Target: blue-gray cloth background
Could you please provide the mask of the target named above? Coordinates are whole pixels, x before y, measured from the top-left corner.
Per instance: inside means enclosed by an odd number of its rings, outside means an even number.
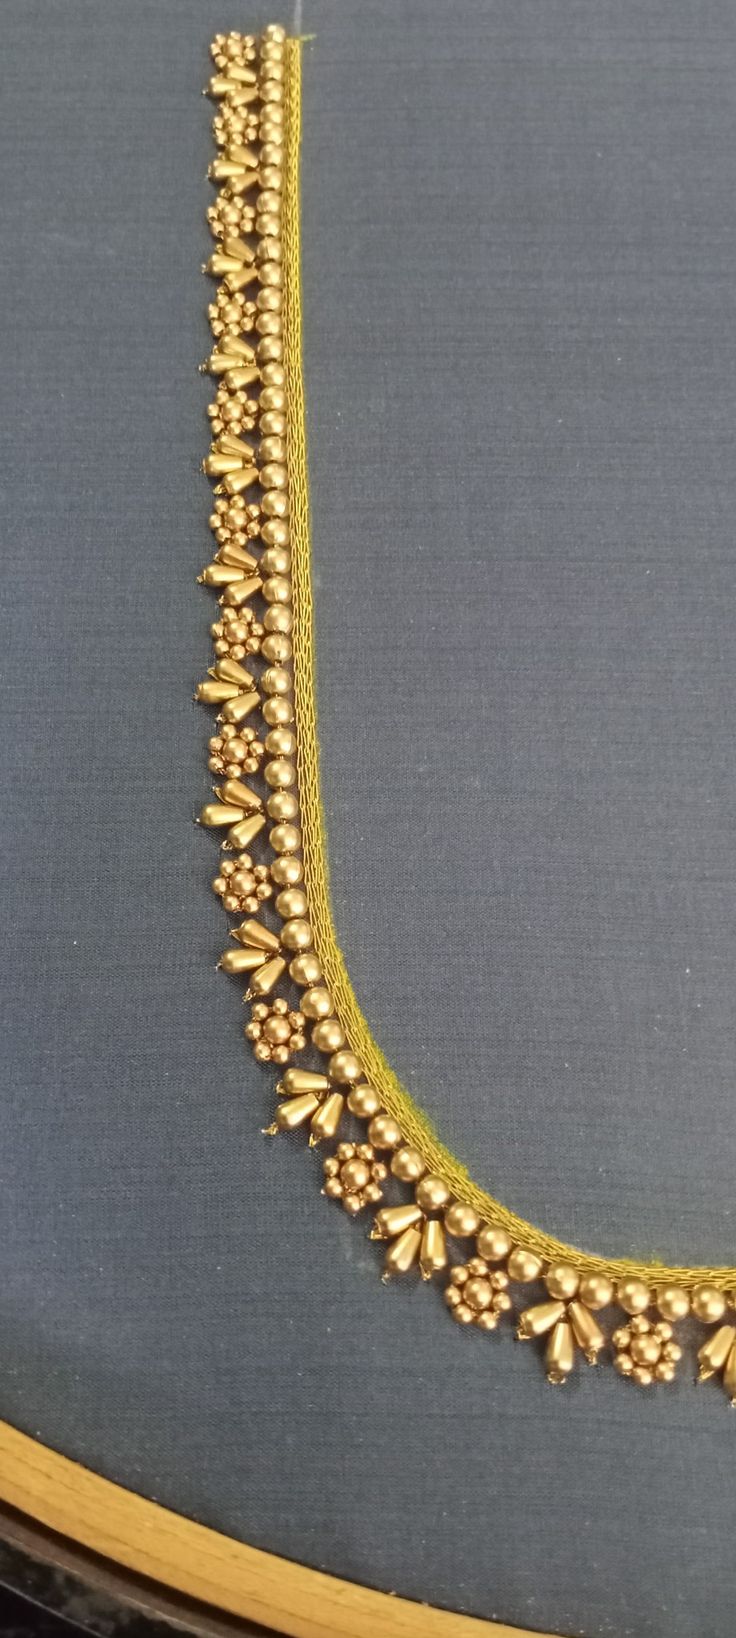
[[[406,0],[306,0],[294,26],[313,36],[304,63],[304,293],[323,774],[336,920],[358,996],[387,1055],[478,1179],[535,1222],[600,1251],[734,1262],[736,722],[736,14],[730,0]],[[298,1143],[261,1141],[272,1081],[243,1049],[240,991],[214,972],[224,922],[209,885],[217,849],[190,821],[206,794],[205,719],[189,702],[206,660],[210,602],[193,583],[208,551],[204,405],[206,207],[211,107],[199,94],[215,29],[264,25],[271,11],[220,0],[6,0],[2,10],[1,292],[3,1025],[0,1166],[0,1415],[119,1482],[252,1543],[415,1598],[564,1634],[731,1638],[736,1590],[734,1424],[719,1386],[639,1395],[607,1368],[551,1391],[533,1348],[455,1330],[426,1289],[382,1289],[364,1229],[319,1199],[320,1162]]]

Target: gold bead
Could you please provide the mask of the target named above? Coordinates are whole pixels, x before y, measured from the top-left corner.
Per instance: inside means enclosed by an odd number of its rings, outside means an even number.
[[[336,1019],[327,1019],[318,1021],[312,1032],[312,1042],[319,1051],[331,1054],[341,1049],[345,1043],[345,1036],[342,1027]]]
[[[321,1093],[329,1091],[329,1081],[327,1077],[316,1072],[297,1069],[288,1069],[281,1080],[279,1088],[285,1095],[290,1096],[306,1092]]]
[[[248,847],[265,825],[265,819],[263,815],[258,813],[243,819],[231,827],[228,832],[228,845],[236,851],[242,851]]]
[[[508,1257],[512,1250],[512,1241],[509,1235],[504,1230],[485,1225],[480,1230],[477,1237],[477,1249],[481,1257],[492,1263],[503,1261]]]
[[[299,918],[285,922],[281,935],[281,941],[284,948],[295,953],[307,950],[311,947],[313,940],[312,928],[309,922]]]
[[[708,1338],[698,1352],[699,1377],[701,1381],[707,1380],[724,1367],[736,1338],[736,1328],[732,1325],[724,1325]]]
[[[422,1241],[422,1233],[418,1227],[409,1227],[389,1248],[386,1254],[382,1279],[386,1281],[394,1274],[408,1272],[415,1264],[420,1252]]]
[[[293,793],[285,790],[281,790],[272,793],[268,798],[266,804],[266,810],[270,818],[279,823],[290,822],[298,817],[299,811],[298,803]]]
[[[387,1114],[378,1114],[372,1119],[368,1128],[368,1139],[377,1149],[395,1149],[402,1143],[402,1135],[399,1127],[395,1120]],[[421,1215],[418,1205],[415,1210]]]
[[[391,1162],[391,1171],[394,1176],[401,1181],[411,1183],[418,1181],[426,1171],[426,1166],[419,1152],[414,1148],[407,1146],[403,1146],[394,1153]]]
[[[650,1305],[650,1292],[647,1286],[640,1280],[633,1277],[628,1277],[619,1282],[616,1292],[617,1299],[622,1308],[628,1313],[633,1315],[642,1313]]]
[[[528,1340],[542,1335],[548,1332],[565,1316],[565,1304],[561,1301],[549,1301],[535,1306],[523,1312],[520,1316],[517,1334],[519,1340]]]
[[[301,888],[290,888],[280,893],[277,897],[275,903],[276,912],[286,921],[291,918],[302,917],[307,913],[308,903],[306,895]]]
[[[275,826],[271,831],[269,837],[270,844],[275,853],[293,853],[301,846],[301,833],[298,827],[285,823]]]
[[[282,1131],[292,1130],[310,1120],[319,1107],[319,1099],[313,1094],[308,1093],[289,1099],[280,1105],[276,1113],[275,1126],[269,1129],[269,1134],[275,1130]]]
[[[630,1374],[633,1381],[640,1386],[650,1386],[653,1381],[653,1374],[649,1367],[642,1365],[633,1365]]]
[[[333,1138],[338,1129],[344,1109],[345,1099],[340,1093],[331,1093],[311,1120],[311,1126],[310,1147],[314,1147],[320,1140]]]
[[[227,949],[220,958],[218,965],[221,970],[230,975],[236,975],[252,971],[262,965],[267,960],[263,950],[238,948],[240,949]]]
[[[726,1310],[726,1300],[724,1294],[715,1286],[708,1284],[700,1284],[693,1289],[692,1296],[692,1310],[695,1317],[703,1323],[710,1324],[719,1323]]]
[[[544,1277],[546,1287],[551,1297],[568,1301],[576,1295],[579,1285],[579,1274],[571,1265],[560,1263],[549,1266]]]
[[[590,1309],[595,1311],[605,1308],[613,1301],[614,1291],[613,1283],[607,1277],[600,1274],[589,1274],[582,1279],[579,1291],[580,1300]]]
[[[331,1016],[333,1008],[332,999],[327,989],[322,986],[315,986],[305,991],[301,1000],[301,1009],[307,1018],[313,1020],[319,1020]],[[279,909],[279,899],[286,895],[280,895],[276,902],[276,908]]]
[[[542,1271],[542,1262],[540,1258],[520,1247],[514,1247],[508,1258],[507,1265],[509,1276],[512,1280],[518,1283],[529,1283],[538,1279]]]
[[[250,989],[253,994],[267,994],[271,991],[285,970],[287,963],[280,957],[274,957],[252,975]]]
[[[291,724],[294,719],[294,711],[293,702],[287,698],[269,698],[264,701],[262,708],[262,714],[266,723],[271,727]]]
[[[421,1241],[419,1261],[422,1280],[429,1280],[435,1272],[439,1272],[446,1267],[448,1259],[443,1225],[438,1220],[434,1219],[424,1223]]]
[[[275,860],[270,867],[272,879],[278,886],[293,886],[302,880],[303,868],[301,861],[291,856],[283,856]]]
[[[451,1203],[445,1212],[444,1221],[447,1232],[457,1238],[464,1238],[474,1236],[478,1231],[480,1224],[480,1220],[476,1211],[471,1207],[458,1200]]]
[[[422,1178],[418,1183],[415,1190],[415,1196],[417,1203],[424,1211],[431,1212],[441,1210],[448,1205],[451,1198],[451,1192],[444,1180],[437,1175],[429,1174]]]
[[[380,1111],[380,1099],[374,1088],[366,1084],[361,1084],[351,1089],[348,1095],[348,1107],[351,1113],[360,1119],[370,1119]]]
[[[493,1299],[493,1288],[488,1280],[482,1276],[473,1276],[464,1283],[463,1290],[463,1298],[475,1311],[480,1311],[489,1307]]]
[[[555,1326],[550,1336],[545,1355],[545,1364],[548,1380],[555,1384],[563,1383],[572,1370],[574,1363],[574,1340],[571,1326],[567,1320],[562,1319]]]
[[[605,1337],[589,1307],[580,1301],[571,1301],[568,1310],[568,1316],[571,1322],[575,1339],[589,1363],[595,1363],[600,1352],[605,1345]]]
[[[635,1364],[648,1366],[656,1364],[660,1356],[660,1345],[656,1338],[650,1332],[633,1336],[630,1343],[629,1352]]]
[[[319,982],[322,977],[321,969],[316,956],[310,953],[297,956],[290,962],[289,973],[295,983],[301,987],[308,987]],[[276,868],[275,864],[271,868],[272,876]],[[276,863],[284,863],[287,861],[276,861]]]
[[[414,1205],[404,1205],[396,1207],[386,1207],[377,1212],[371,1234],[371,1239],[383,1239],[392,1238],[401,1234],[409,1227],[419,1224],[423,1220],[421,1211]]]
[[[668,1286],[660,1289],[656,1294],[656,1305],[659,1312],[666,1321],[677,1321],[686,1317],[690,1308],[690,1300],[687,1292],[682,1288],[675,1286]]]
[[[296,770],[292,763],[282,758],[278,758],[266,763],[263,772],[264,778],[269,787],[275,790],[287,789],[295,783],[296,777]]]
[[[349,1050],[340,1049],[329,1058],[328,1069],[333,1080],[340,1084],[353,1085],[360,1081],[363,1071],[358,1057]]]

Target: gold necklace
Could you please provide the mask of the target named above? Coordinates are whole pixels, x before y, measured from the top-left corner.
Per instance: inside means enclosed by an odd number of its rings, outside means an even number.
[[[259,40],[236,32],[216,36],[211,49],[216,71],[207,91],[219,104],[213,127],[219,153],[208,173],[219,189],[207,216],[217,247],[204,270],[219,282],[209,314],[216,345],[205,366],[219,381],[209,413],[213,442],[203,470],[216,481],[211,525],[217,550],[200,579],[218,593],[220,609],[212,630],[215,660],[196,697],[220,712],[209,746],[209,768],[221,781],[199,822],[225,834],[214,890],[236,922],[219,966],[233,976],[247,975],[253,1016],[245,1031],[259,1060],[278,1068],[278,1104],[269,1133],[306,1130],[311,1148],[324,1142],[323,1193],[353,1215],[374,1210],[371,1238],[385,1242],[384,1279],[418,1269],[424,1281],[443,1280],[446,1306],[457,1323],[491,1332],[514,1315],[519,1339],[541,1339],[548,1380],[563,1383],[581,1355],[591,1364],[608,1355],[621,1376],[641,1386],[672,1382],[684,1350],[674,1327],[687,1319],[709,1328],[696,1350],[700,1379],[719,1375],[730,1399],[736,1401],[736,1268],[673,1267],[600,1257],[567,1245],[523,1220],[477,1186],[444,1146],[384,1060],[358,1005],[338,946],[330,909],[320,795],[313,667],[312,600],[301,334],[299,179],[302,44],[273,24]],[[518,1298],[523,1287],[533,1287],[531,1305]],[[598,1317],[608,1309],[614,1317],[607,1329]]]

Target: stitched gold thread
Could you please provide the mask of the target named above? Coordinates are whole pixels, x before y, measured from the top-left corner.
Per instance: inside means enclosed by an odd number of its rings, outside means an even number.
[[[707,1281],[723,1289],[736,1285],[736,1267],[668,1265],[657,1261],[602,1257],[572,1246],[523,1219],[473,1182],[463,1164],[440,1142],[431,1125],[391,1069],[374,1038],[357,1001],[336,936],[329,895],[326,833],[321,799],[316,704],[315,656],[302,336],[300,217],[301,40],[287,43],[286,150],[284,173],[284,348],[288,410],[288,457],[292,536],[294,684],[305,881],[317,955],[347,1037],[389,1114],[399,1122],[404,1138],[418,1149],[430,1170],[444,1177],[454,1194],[473,1207],[484,1221],[501,1229],[545,1262],[572,1264],[581,1274],[600,1275],[613,1281],[642,1280],[653,1286],[692,1285]]]

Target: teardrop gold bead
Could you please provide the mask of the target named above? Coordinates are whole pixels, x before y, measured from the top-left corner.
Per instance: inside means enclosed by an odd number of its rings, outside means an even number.
[[[414,1203],[400,1206],[384,1208],[377,1212],[371,1234],[371,1239],[391,1239],[423,1220],[423,1213]]]
[[[247,694],[239,694],[237,698],[229,700],[225,705],[221,714],[224,721],[236,725],[242,722],[260,704],[260,696],[255,690]]]
[[[223,562],[213,562],[206,567],[199,579],[199,583],[217,589],[228,587],[232,584],[243,581],[242,569],[238,566],[227,565]]]
[[[250,987],[252,995],[265,995],[271,991],[282,975],[286,968],[286,963],[282,957],[276,955],[263,966],[259,968],[253,976]]]
[[[245,689],[253,689],[255,685],[254,677],[238,662],[228,657],[217,662],[213,674],[219,679],[238,684],[241,692]]]
[[[311,1124],[310,1147],[315,1147],[318,1142],[324,1139],[330,1139],[334,1137],[338,1129],[345,1105],[345,1100],[342,1094],[333,1092],[325,1101],[312,1119]]]
[[[736,1342],[731,1347],[726,1363],[723,1376],[724,1387],[732,1405],[736,1405]]]
[[[225,254],[239,264],[255,264],[255,253],[251,246],[242,238],[235,236],[225,236],[222,242],[222,248]]]
[[[251,365],[237,365],[229,369],[225,375],[226,384],[232,391],[240,391],[259,381],[261,377],[261,372],[256,364]]]
[[[276,1113],[275,1124],[270,1130],[285,1131],[297,1129],[301,1125],[310,1120],[319,1108],[319,1099],[313,1093],[307,1093],[302,1095],[291,1098],[280,1104]]]
[[[238,455],[241,459],[241,465],[244,458],[246,462],[252,462],[255,453],[254,448],[249,442],[234,433],[226,431],[220,435],[217,441],[217,448],[220,453]]]
[[[232,580],[228,585],[222,602],[229,608],[239,608],[260,590],[261,584],[260,576],[245,577],[241,575],[237,580]]]
[[[197,702],[212,705],[221,705],[237,697],[241,691],[238,685],[222,680],[208,679],[198,684],[195,691],[195,698]]]
[[[221,957],[218,965],[221,970],[229,974],[234,975],[250,972],[262,965],[266,958],[263,951],[254,949],[234,948],[228,948]]]
[[[545,1363],[548,1380],[556,1384],[563,1383],[574,1367],[574,1340],[570,1323],[563,1319],[556,1324],[549,1339],[545,1355]]]
[[[605,1345],[605,1335],[588,1307],[578,1301],[573,1301],[569,1304],[568,1313],[575,1339],[589,1363],[595,1363],[599,1354]]]
[[[234,542],[226,541],[218,550],[216,554],[216,563],[241,568],[244,574],[251,575],[258,569],[257,559]]]
[[[265,816],[261,813],[256,813],[247,817],[242,816],[228,831],[228,845],[236,851],[244,851],[259,833],[265,824]]]
[[[699,1380],[706,1381],[724,1367],[736,1339],[736,1328],[732,1325],[723,1325],[705,1342],[698,1352]]]
[[[200,813],[198,823],[207,828],[213,828],[221,826],[232,826],[244,818],[241,808],[217,802],[204,805]]]
[[[217,794],[223,802],[237,804],[247,813],[254,809],[260,809],[262,805],[262,799],[258,794],[237,778],[225,781],[222,786],[218,788]]]
[[[224,281],[229,294],[235,295],[259,278],[257,270],[254,266],[247,266],[237,263],[234,269],[226,272]]]
[[[444,1227],[440,1220],[432,1218],[425,1223],[422,1234],[419,1260],[422,1279],[427,1280],[446,1267],[448,1259]]]
[[[394,1241],[387,1251],[384,1264],[383,1281],[387,1282],[393,1274],[400,1274],[409,1272],[416,1262],[420,1252],[422,1237],[420,1229],[409,1227],[398,1239]]]
[[[550,1330],[564,1317],[565,1305],[563,1301],[549,1301],[535,1306],[523,1312],[520,1316],[517,1335],[520,1340],[528,1340],[541,1336]]]
[[[236,496],[258,481],[258,471],[253,465],[234,471],[228,471],[223,480],[223,489],[229,496]]]
[[[228,97],[237,89],[236,82],[228,76],[222,75],[217,75],[210,79],[205,93],[214,98],[219,99],[223,97]]]
[[[290,1068],[286,1070],[281,1080],[279,1089],[284,1095],[292,1096],[309,1092],[320,1095],[328,1091],[330,1085],[328,1077],[316,1072]]]
[[[280,947],[278,938],[271,930],[252,917],[231,930],[233,937],[243,944],[260,948],[263,952],[274,953],[278,952]]]
[[[204,265],[203,271],[213,277],[221,278],[232,272],[237,272],[241,266],[240,262],[225,254],[215,251]],[[259,277],[255,268],[252,273],[254,278]]]

